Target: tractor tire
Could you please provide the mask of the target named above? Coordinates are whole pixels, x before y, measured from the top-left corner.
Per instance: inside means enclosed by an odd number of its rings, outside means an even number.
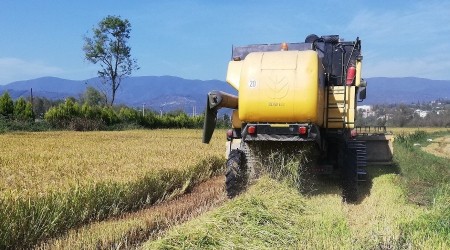
[[[226,190],[228,198],[232,198],[242,192],[246,185],[246,174],[247,176],[245,165],[245,157],[244,153],[240,150],[231,150],[228,158],[226,164]]]
[[[352,203],[357,201],[358,197],[358,185],[357,162],[357,157],[356,150],[350,147],[350,149],[347,144],[344,153],[344,163],[342,169],[342,187],[343,191],[342,196],[344,202]]]

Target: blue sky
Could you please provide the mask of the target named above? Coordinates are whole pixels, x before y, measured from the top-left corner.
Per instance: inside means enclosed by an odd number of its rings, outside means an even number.
[[[98,67],[84,60],[82,49],[84,36],[106,15],[118,15],[129,20],[133,28],[129,43],[141,69],[132,75],[172,75],[190,79],[215,79],[224,80],[232,45],[242,45],[260,43],[295,42],[303,41],[308,34],[314,33],[319,35],[338,34],[347,40],[352,40],[359,36],[362,40],[364,60],[363,77],[387,76],[392,77],[412,76],[434,79],[450,80],[450,1],[317,1],[240,1],[236,0],[222,1],[197,1],[193,0],[179,1],[89,1],[85,0],[71,1],[56,0],[26,1],[2,0],[0,7],[0,84],[46,76],[54,76],[68,79],[79,80],[95,77]]]

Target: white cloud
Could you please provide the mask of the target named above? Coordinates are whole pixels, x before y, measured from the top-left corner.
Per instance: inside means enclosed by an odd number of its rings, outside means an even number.
[[[0,85],[8,84],[13,81],[29,79],[47,76],[51,76],[60,75],[65,71],[58,67],[46,65],[47,64],[37,61],[26,61],[22,59],[16,58],[0,58]]]
[[[365,60],[364,71],[366,77],[381,76],[414,76],[435,79],[450,79],[450,39],[450,17],[450,2],[439,2],[428,1],[419,3],[406,5],[402,8],[379,10],[365,10],[356,15],[346,28],[347,32],[356,33],[363,39],[363,52]]]
[[[413,76],[439,80],[450,79],[450,44],[439,44],[424,48],[419,50],[413,47],[405,47],[407,53],[386,55],[381,53],[365,53],[364,62],[364,77],[371,77],[381,76],[392,77],[402,77]]]
[[[450,26],[446,25],[450,22],[450,2],[427,2],[426,3],[406,6],[403,8],[397,8],[394,10],[386,9],[378,12],[371,10],[366,10],[356,15],[348,25],[347,30],[357,34],[361,34],[372,41],[380,41],[381,43],[406,42],[413,43],[417,42],[422,43],[428,43],[435,39],[439,40],[445,37],[449,38]]]

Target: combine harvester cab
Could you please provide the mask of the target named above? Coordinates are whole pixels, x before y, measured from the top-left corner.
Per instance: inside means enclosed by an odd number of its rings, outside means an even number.
[[[208,94],[203,137],[203,143],[209,143],[216,125],[217,111],[221,108],[232,108],[232,127],[227,133],[226,155],[227,159],[226,186],[228,196],[233,197],[244,189],[248,182],[259,175],[258,165],[262,162],[260,158],[276,151],[284,152],[309,151],[308,158],[313,158],[318,171],[338,170],[342,178],[343,198],[347,201],[357,201],[357,181],[366,173],[361,169],[367,165],[366,142],[355,138],[355,121],[358,98],[362,101],[366,94],[366,83],[361,77],[362,58],[361,51],[361,42],[358,38],[354,41],[344,41],[336,35],[319,37],[315,35],[311,35],[306,38],[304,43],[288,43],[253,45],[238,47],[233,47],[232,58],[228,65],[227,82],[239,92],[237,96],[214,90]]]

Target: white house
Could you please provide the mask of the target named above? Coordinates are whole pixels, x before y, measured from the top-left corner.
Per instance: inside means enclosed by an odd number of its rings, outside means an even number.
[[[369,116],[372,116],[376,114],[374,113],[376,112],[372,111],[372,106],[370,105],[360,105],[362,106],[357,106],[357,111],[362,113],[362,116],[365,118]]]

